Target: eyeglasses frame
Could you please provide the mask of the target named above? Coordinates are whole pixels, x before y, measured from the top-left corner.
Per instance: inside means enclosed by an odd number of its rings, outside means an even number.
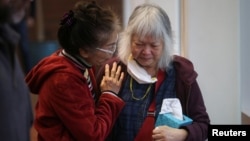
[[[114,50],[113,51],[101,48],[97,47],[96,49],[103,52],[110,54],[114,54],[117,48],[117,44],[118,38],[119,37],[117,33],[117,38],[115,44],[112,46],[114,46]]]

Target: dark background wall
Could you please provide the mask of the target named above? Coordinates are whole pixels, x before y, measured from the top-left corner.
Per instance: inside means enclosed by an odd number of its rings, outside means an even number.
[[[30,60],[29,66],[33,67],[36,64],[43,58],[49,55],[59,48],[60,46],[58,45],[57,38],[57,31],[59,27],[60,21],[64,14],[70,10],[71,9],[73,9],[76,2],[81,1],[79,0],[35,0],[35,6],[36,4],[35,11],[35,17],[34,24],[28,28],[28,34],[30,43],[29,44],[29,49],[28,53]],[[120,19],[122,25],[123,22],[122,19],[123,11],[122,0],[96,0],[97,3],[102,6],[109,7],[115,11]],[[24,57],[20,57],[21,63],[22,61],[23,66],[25,66]],[[88,1],[93,1],[91,0],[85,0]],[[22,54],[19,56],[23,56]]]
[[[58,30],[60,20],[64,13],[66,13],[68,10],[73,8],[75,3],[80,0],[37,0],[36,14],[36,18],[35,23],[32,27],[29,28],[29,37],[31,41],[44,40],[56,40],[57,28]],[[96,2],[100,4],[102,6],[108,6],[110,7],[117,13],[121,20],[121,24],[122,22],[122,10],[123,12],[122,4],[122,0],[96,0]]]

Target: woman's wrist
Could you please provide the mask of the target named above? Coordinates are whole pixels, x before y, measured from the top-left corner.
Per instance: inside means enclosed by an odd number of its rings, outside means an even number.
[[[117,93],[111,90],[104,90],[100,92],[103,93],[111,93],[115,95],[117,95]]]

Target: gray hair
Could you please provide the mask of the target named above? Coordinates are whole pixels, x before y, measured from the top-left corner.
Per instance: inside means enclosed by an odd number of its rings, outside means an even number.
[[[132,36],[136,34],[137,35],[141,38],[145,37],[145,36],[149,35],[155,38],[156,39],[162,39],[163,41],[163,53],[158,64],[158,68],[165,70],[168,68],[172,60],[173,56],[173,41],[171,24],[168,16],[166,12],[160,7],[156,5],[147,3],[136,7],[132,13],[129,19],[128,25],[122,33],[121,32],[120,39],[118,45],[118,56],[123,63],[126,64],[131,53],[131,40]]]

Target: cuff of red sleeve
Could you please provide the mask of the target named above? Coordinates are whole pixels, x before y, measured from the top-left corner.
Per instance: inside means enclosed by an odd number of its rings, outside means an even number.
[[[109,94],[111,94],[117,96],[117,95],[118,94],[113,91],[109,90],[106,90],[102,91],[102,93]]]

